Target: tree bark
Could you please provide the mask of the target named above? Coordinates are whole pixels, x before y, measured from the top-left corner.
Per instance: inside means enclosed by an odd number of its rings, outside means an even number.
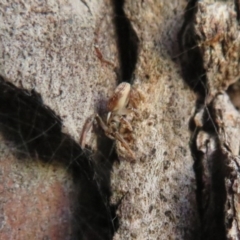
[[[201,223],[201,233],[202,239],[239,239],[239,192],[238,188],[239,176],[239,104],[238,100],[239,92],[239,49],[240,45],[239,38],[239,1],[218,2],[204,1],[205,2],[193,3],[188,4],[189,13],[185,15],[185,23],[181,31],[181,44],[183,53],[182,58],[182,66],[185,78],[189,85],[198,95],[195,114],[192,120],[192,128],[193,132],[192,137],[191,147],[195,163],[194,167],[197,183],[197,197],[199,212]],[[193,60],[198,63],[192,68]],[[192,51],[187,51],[187,49],[192,49]],[[196,8],[194,11],[189,10]]]
[[[238,187],[239,171],[239,113],[238,109],[239,47],[239,2],[192,1],[178,0],[171,1],[155,0],[148,1],[114,0],[89,1],[61,0],[40,2],[4,1],[0,3],[0,67],[1,75],[0,88],[1,172],[0,187],[1,195],[0,239],[194,239],[239,239]],[[129,82],[139,97],[133,104],[138,114],[129,113],[126,117],[134,130],[124,132],[118,127],[127,147],[118,139],[114,141],[107,138],[99,125],[94,120],[92,130],[87,133],[83,150],[79,144],[80,133],[91,121],[90,117],[98,113],[106,123],[107,101],[118,84],[123,81]]]

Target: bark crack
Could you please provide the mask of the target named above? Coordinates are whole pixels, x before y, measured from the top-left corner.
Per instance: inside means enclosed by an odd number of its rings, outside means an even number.
[[[236,82],[240,76],[238,69],[233,69],[239,66],[239,53],[235,54],[240,48],[238,20],[238,10],[236,14],[236,5],[232,2],[220,2],[210,3],[194,1],[190,1],[187,7],[185,17],[185,21],[179,35],[180,49],[182,53],[180,59],[184,80],[197,95],[196,108],[195,112],[190,123],[190,127],[192,134],[190,147],[194,161],[194,169],[196,176],[197,186],[196,195],[201,223],[201,239],[237,239],[239,237],[238,214],[240,210],[238,205],[239,193],[238,187],[239,181],[239,168],[235,161],[239,153],[239,113],[230,100],[226,92],[230,85]],[[230,97],[234,95],[232,90],[228,90]]]
[[[114,20],[115,27],[118,47],[120,67],[120,76],[118,80],[118,84],[119,83],[123,81],[127,82],[131,82],[135,79],[133,79],[133,74],[135,70],[136,62],[137,64],[138,54],[139,40],[137,35],[131,24],[131,22],[126,15],[124,10],[124,6],[125,0],[112,0],[115,15]]]

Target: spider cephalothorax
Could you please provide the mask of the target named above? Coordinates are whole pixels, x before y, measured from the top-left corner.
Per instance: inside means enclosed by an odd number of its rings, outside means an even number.
[[[86,131],[88,131],[93,120],[96,119],[98,123],[105,133],[106,136],[112,139],[117,140],[120,145],[127,150],[128,155],[133,159],[135,159],[135,155],[129,146],[129,139],[132,139],[132,133],[133,129],[127,117],[130,113],[137,117],[137,113],[135,109],[141,96],[136,90],[132,88],[130,84],[126,82],[122,82],[122,83],[118,85],[112,96],[109,98],[107,106],[108,112],[107,119],[105,123],[102,118],[97,114],[91,117],[92,120],[88,120],[84,127],[81,138],[81,146],[84,147],[85,143],[84,145]]]

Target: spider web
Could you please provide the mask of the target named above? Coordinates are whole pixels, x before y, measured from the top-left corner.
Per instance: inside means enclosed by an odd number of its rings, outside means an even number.
[[[35,91],[30,92],[19,89],[7,82],[1,76],[1,106],[0,113],[1,131],[11,150],[19,161],[34,169],[32,162],[44,162],[43,166],[48,169],[55,165],[55,169],[50,169],[47,175],[43,173],[39,175],[37,181],[45,181],[44,178],[49,178],[48,174],[54,174],[57,168],[63,167],[70,175],[63,176],[67,183],[62,183],[71,188],[64,194],[75,194],[74,201],[75,205],[70,204],[71,209],[67,210],[72,212],[75,229],[72,234],[83,239],[88,239],[94,236],[96,233],[106,239],[112,234],[113,223],[108,222],[111,218],[111,208],[108,204],[107,196],[110,194],[107,189],[102,189],[102,184],[107,187],[106,179],[99,179],[99,175],[106,178],[106,170],[108,166],[105,165],[104,175],[97,172],[93,165],[91,157],[87,152],[83,152],[79,145],[72,139],[61,131],[61,119],[51,110],[44,106],[39,95]],[[72,177],[74,184],[68,183]],[[51,179],[52,185],[55,179]],[[69,217],[69,213],[65,213],[65,215]]]
[[[116,152],[112,153],[113,143],[102,134],[98,135],[97,144],[98,153],[94,153],[88,149],[82,150],[77,141],[63,131],[62,120],[55,112],[44,104],[39,94],[33,90],[29,91],[17,88],[1,76],[0,81],[0,129],[4,138],[0,148],[6,157],[1,160],[1,176],[9,174],[9,178],[4,177],[0,183],[9,192],[16,192],[12,195],[4,192],[5,196],[1,199],[0,230],[0,236],[9,233],[11,229],[8,225],[10,223],[18,229],[17,238],[24,239],[27,230],[33,239],[111,239],[118,226],[118,220],[116,216],[116,210],[118,206],[111,206],[109,199],[111,195],[110,186],[110,177],[113,161],[117,159]],[[131,25],[124,17],[123,6],[124,1],[119,1],[121,6],[116,6],[115,13],[122,16],[119,19],[115,18],[118,34],[123,36],[119,38],[118,47],[121,54],[120,59],[122,72],[118,82],[122,79],[128,82],[132,80],[137,58],[138,46],[138,38]],[[19,214],[24,216],[20,222],[14,216],[15,212],[7,210],[11,208],[16,210],[22,208],[30,213],[23,211]],[[10,205],[6,205],[6,197],[14,198]],[[125,35],[119,30],[123,24],[127,29]],[[26,222],[24,218],[28,218],[29,229],[23,229]],[[125,47],[126,39],[134,39]],[[172,58],[178,57],[189,50],[185,50]],[[33,195],[33,200],[29,200],[29,195]],[[57,205],[57,209],[51,209],[53,205]],[[16,204],[22,200],[24,204]],[[9,219],[5,219],[8,212]],[[206,91],[204,82],[203,91]],[[190,51],[196,46],[191,46]],[[197,78],[201,75],[198,71]],[[12,184],[10,179],[14,179]],[[131,65],[127,66],[130,61]]]
[[[62,120],[55,112],[44,104],[39,94],[35,90],[30,91],[16,87],[1,76],[0,81],[1,96],[0,119],[0,126],[3,137],[1,147],[4,156],[1,162],[1,179],[0,183],[4,190],[1,200],[0,225],[0,238],[31,239],[111,239],[116,226],[115,206],[110,206],[109,202],[110,192],[110,177],[111,163],[104,161],[110,157],[106,150],[106,146],[113,143],[102,136],[99,148],[102,148],[98,161],[93,161],[93,152],[88,150],[83,151],[76,140],[63,132]],[[38,66],[37,57],[41,49],[40,43],[46,44],[46,60],[43,67],[51,79],[58,76],[48,67],[56,56],[61,63],[63,58],[67,59],[65,67],[72,70],[71,74],[76,75],[74,68],[75,63],[81,55],[81,46],[79,46],[79,32],[84,31],[80,28],[76,28],[71,31],[72,37],[65,42],[66,37],[69,33],[69,25],[71,28],[71,21],[79,21],[81,14],[75,17],[75,13],[66,14],[69,10],[70,3],[63,4],[57,1],[53,3],[46,2],[42,5],[36,2],[29,4],[16,1],[10,6],[6,1],[0,4],[3,25],[1,34],[1,50],[3,70],[8,75],[18,76],[18,86],[34,79],[33,74],[28,78],[24,77],[19,81],[20,74],[16,73],[5,61],[10,49],[10,55],[16,53],[13,49],[17,46],[17,56],[13,57],[21,72],[25,68],[32,72],[32,66]],[[28,37],[33,40],[30,29],[34,30],[33,25],[42,27],[40,37],[37,41],[30,42]],[[63,48],[70,45],[75,46],[72,54],[77,58],[68,58]],[[19,54],[30,57],[30,61],[23,61],[18,65]],[[82,12],[90,12],[87,3],[78,5]],[[50,81],[53,95],[57,98],[61,93],[54,93],[54,83]],[[18,17],[17,22],[10,17],[15,10]],[[46,20],[51,22],[47,28],[41,26]],[[17,33],[6,30],[11,27],[17,29]],[[80,22],[86,22],[83,18]],[[8,36],[12,42],[8,42]],[[24,28],[29,24],[28,29]],[[17,39],[20,35],[21,40]],[[16,80],[13,76],[12,81]]]
[[[83,151],[75,140],[63,132],[62,120],[55,112],[44,104],[39,94],[33,90],[29,91],[17,88],[1,76],[0,83],[0,122],[1,132],[4,138],[2,149],[6,149],[4,143],[10,151],[5,152],[7,157],[12,156],[12,161],[2,161],[2,174],[6,175],[8,172],[10,178],[14,179],[14,184],[10,184],[10,188],[15,194],[5,195],[23,202],[21,197],[27,201],[26,206],[13,201],[10,206],[5,205],[3,197],[2,210],[3,215],[1,234],[9,233],[9,225],[18,224],[18,232],[15,236],[24,239],[26,232],[24,224],[28,223],[30,227],[30,236],[35,239],[42,239],[42,231],[45,239],[111,239],[118,226],[117,218],[115,213],[117,206],[111,206],[109,202],[110,194],[110,177],[113,161],[117,157],[115,152],[111,153],[113,142],[101,135],[97,139],[98,156],[94,156],[91,150]],[[137,60],[138,44],[138,38],[123,10],[123,1],[116,1],[115,11],[119,18],[115,17],[116,30],[118,35],[123,35],[119,38],[118,47],[120,52],[121,72],[119,80],[131,81]],[[22,214],[27,217],[20,222],[14,218],[14,213],[9,219],[13,222],[9,224],[5,212],[11,207],[15,209],[23,208]],[[62,224],[62,229],[58,232],[51,232],[52,225],[58,226]],[[9,188],[6,184],[11,180],[3,178],[2,183],[5,188]],[[50,210],[52,205],[56,205],[59,209]],[[28,195],[33,195],[34,200],[30,199]],[[64,188],[59,187],[58,180]],[[125,26],[124,32],[120,29]],[[24,212],[29,211],[33,215]],[[52,40],[57,42],[58,38]],[[27,174],[25,168],[29,169]],[[32,222],[36,223],[34,228]]]

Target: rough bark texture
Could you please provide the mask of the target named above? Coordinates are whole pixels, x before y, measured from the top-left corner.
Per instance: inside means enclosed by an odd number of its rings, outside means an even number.
[[[187,239],[239,239],[239,118],[239,68],[239,2],[192,1],[178,0],[171,1],[155,0],[148,1],[114,0],[89,1],[61,0],[57,1],[0,1],[0,75],[0,106],[1,153],[0,190],[0,239]],[[85,150],[78,145],[80,134],[88,118],[97,112],[105,119],[107,111],[106,102],[117,84],[122,81],[130,82],[141,97],[136,106],[138,114],[125,116],[132,125],[133,131],[125,132],[123,137],[135,156],[133,160],[127,148],[118,140],[114,142],[105,137],[103,132],[95,122],[93,130],[87,134]]]
[[[188,126],[189,118],[195,103],[195,98],[189,89],[184,86],[184,82],[180,75],[180,67],[172,60],[177,54],[178,43],[177,35],[182,24],[185,2],[178,1],[174,2],[152,1],[141,2],[125,1],[125,10],[139,39],[138,61],[136,65],[134,86],[144,94],[145,98],[138,108],[140,117],[132,122],[134,130],[133,136],[135,140],[129,144],[136,154],[136,160],[134,164],[125,160],[126,152],[120,152],[123,156],[120,163],[115,163],[112,174],[112,202],[116,203],[122,199],[117,212],[119,217],[120,227],[113,239],[191,239],[196,233],[198,225],[195,197],[195,182],[192,167],[193,162],[188,144],[190,137]]]
[[[183,70],[185,78],[189,85],[198,95],[195,113],[192,120],[191,127],[193,132],[191,146],[195,162],[195,170],[197,182],[197,198],[201,224],[201,239],[239,239],[240,235],[239,228],[239,118],[239,62],[240,39],[239,24],[239,6],[238,1],[220,2],[204,1],[199,3],[193,2],[188,5],[188,12],[185,16],[185,21],[180,35],[183,54],[181,58]],[[193,59],[197,64],[193,67]]]
[[[117,65],[116,44],[114,37],[113,16],[113,9],[110,1],[96,1],[92,2],[78,1],[15,1],[1,1],[0,6],[0,62],[1,74],[18,88],[5,83],[1,80],[1,130],[7,142],[14,143],[10,148],[15,154],[15,161],[7,149],[1,154],[1,185],[5,192],[1,196],[1,224],[0,239],[12,239],[16,236],[20,239],[59,239],[90,238],[97,239],[96,235],[106,239],[111,237],[109,228],[102,230],[107,214],[107,208],[100,221],[101,208],[104,208],[97,186],[93,179],[94,171],[89,167],[89,163],[78,144],[80,132],[86,119],[104,105],[104,102],[116,85],[116,78],[115,65]],[[35,172],[21,170],[29,160]],[[114,66],[101,60],[101,52],[107,60],[114,62]],[[53,162],[60,162],[59,170],[54,171]],[[84,192],[79,200],[80,190]],[[43,166],[39,162],[48,162]],[[60,117],[62,122],[54,114]],[[1,149],[5,146],[3,142]],[[24,204],[25,208],[20,207]]]

